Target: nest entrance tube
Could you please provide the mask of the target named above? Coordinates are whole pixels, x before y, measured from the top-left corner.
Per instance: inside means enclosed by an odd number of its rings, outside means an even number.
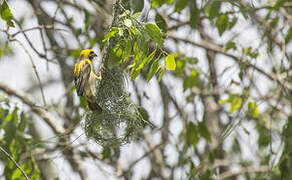
[[[114,67],[110,69],[107,67],[101,67],[101,80],[97,83],[96,88],[96,98],[98,103],[104,111],[100,113],[92,111],[87,111],[85,119],[85,131],[88,138],[92,138],[99,144],[103,146],[117,146],[127,143],[131,140],[136,138],[138,133],[147,125],[147,122],[139,112],[139,107],[131,101],[129,94],[126,90],[124,86],[124,76],[121,68],[117,67]]]

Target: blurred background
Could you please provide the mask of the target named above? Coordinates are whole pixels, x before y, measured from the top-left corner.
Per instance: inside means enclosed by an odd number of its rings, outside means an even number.
[[[237,0],[155,0],[149,1],[131,0],[131,13],[142,12],[138,20],[157,24],[165,33],[165,42],[161,48],[166,52],[175,56],[176,64],[175,71],[167,70],[160,82],[155,75],[149,82],[145,71],[133,81],[129,79],[125,85],[133,101],[146,109],[150,120],[157,128],[146,127],[135,141],[120,147],[118,152],[108,147],[103,147],[85,136],[83,125],[86,107],[81,105],[72,83],[73,64],[78,61],[80,49],[91,48],[99,55],[93,65],[97,68],[102,57],[103,40],[112,22],[114,0],[2,0],[0,27],[0,144],[32,179],[199,179],[292,179],[292,175],[289,171],[292,167],[292,117],[291,113],[292,97],[292,48],[291,43],[292,3],[288,0]],[[23,177],[20,170],[4,153],[0,153],[0,179],[15,179]],[[13,17],[9,18],[9,9]]]

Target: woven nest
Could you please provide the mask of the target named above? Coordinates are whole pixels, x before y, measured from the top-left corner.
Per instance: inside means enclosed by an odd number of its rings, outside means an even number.
[[[136,138],[138,133],[144,128],[147,122],[140,113],[141,110],[140,107],[133,103],[129,97],[129,93],[125,90],[124,83],[124,75],[122,71],[119,67],[115,67],[111,69],[106,68],[102,68],[101,74],[102,80],[97,83],[96,90],[96,95],[97,101],[103,110],[101,113],[95,112],[89,110],[86,115],[85,122],[85,131],[88,137],[94,139],[98,143],[104,146],[118,146],[127,143],[131,140]]]

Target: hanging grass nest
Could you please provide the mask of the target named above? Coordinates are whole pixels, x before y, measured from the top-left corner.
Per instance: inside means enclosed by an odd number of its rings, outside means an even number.
[[[136,139],[137,135],[148,123],[148,117],[145,118],[145,110],[133,103],[130,98],[129,94],[126,90],[124,86],[124,75],[120,67],[115,67],[111,69],[102,67],[101,74],[102,79],[97,83],[96,90],[96,95],[97,101],[101,108],[103,109],[101,113],[95,112],[89,110],[86,115],[85,122],[85,131],[88,138],[92,138],[98,143],[104,146],[118,146],[127,143],[132,139]]]

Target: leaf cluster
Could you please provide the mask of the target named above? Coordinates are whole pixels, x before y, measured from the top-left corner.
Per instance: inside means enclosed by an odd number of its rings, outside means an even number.
[[[150,80],[158,71],[160,80],[167,68],[170,70],[175,70],[176,66],[175,57],[172,55],[165,52],[162,47],[164,43],[165,34],[157,25],[150,23],[146,23],[139,21],[140,13],[131,14],[129,10],[125,10],[124,13],[118,16],[119,20],[117,26],[111,28],[105,37],[103,42],[107,42],[111,38],[115,38],[115,46],[112,51],[110,55],[110,65],[119,64],[126,66],[126,68],[130,73],[131,80],[137,79],[135,78],[140,75],[142,70],[145,70],[147,74],[147,79]],[[165,57],[164,62],[164,66],[159,63],[161,58]],[[159,21],[162,21],[160,16],[158,17]]]
[[[32,154],[32,147],[27,145],[31,139],[31,135],[27,134],[27,127],[29,122],[29,118],[25,114],[24,112],[20,111],[18,107],[12,107],[8,101],[5,102],[0,103],[0,130],[2,133],[0,140],[0,144],[3,149],[10,154],[11,157],[17,162],[27,175],[29,175],[30,179],[35,180],[39,179],[40,174],[38,166]],[[5,163],[4,174],[7,179],[25,179],[22,174],[22,173],[12,161],[1,151],[1,159],[3,159]]]

